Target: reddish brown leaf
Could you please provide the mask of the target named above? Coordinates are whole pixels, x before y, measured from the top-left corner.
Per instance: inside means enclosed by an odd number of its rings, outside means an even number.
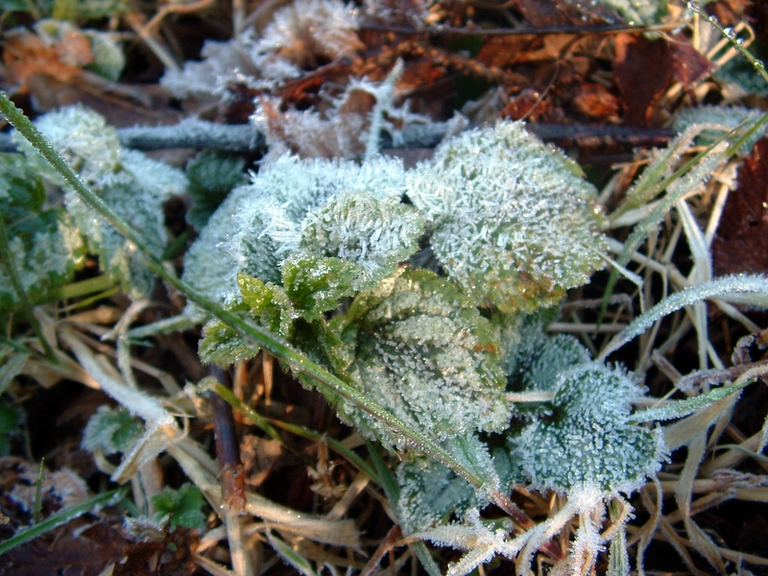
[[[16,84],[20,93],[26,93],[28,89],[27,83],[32,75],[39,75],[48,76],[64,82],[70,81],[81,73],[81,67],[93,62],[93,57],[90,46],[90,41],[82,34],[73,31],[66,34],[64,38],[58,43],[48,43],[32,32],[25,32],[11,36],[5,41],[3,57],[10,80]]]
[[[669,45],[672,55],[673,68],[675,78],[687,88],[689,88],[693,86],[712,70],[712,65],[710,61],[693,47],[682,35],[677,35]]]
[[[616,116],[619,109],[619,103],[617,97],[612,94],[603,85],[592,83],[585,83],[578,87],[575,95],[573,101],[579,112],[596,120],[603,120]]]
[[[768,272],[768,139],[764,138],[756,143],[750,156],[746,158],[739,172],[738,188],[729,195],[712,248],[715,273],[719,275],[742,272],[761,273]]]
[[[660,100],[674,78],[674,63],[669,43],[663,40],[651,41],[641,35],[619,34],[616,39],[616,53],[614,63],[615,77],[624,98],[626,124],[645,126],[653,125]]]

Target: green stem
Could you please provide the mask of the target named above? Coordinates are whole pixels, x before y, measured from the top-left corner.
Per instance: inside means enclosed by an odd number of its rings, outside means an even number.
[[[93,497],[77,505],[69,507],[53,514],[44,520],[28,528],[21,530],[10,538],[0,543],[0,555],[5,553],[57,527],[62,525],[94,508],[112,504],[125,497],[128,488],[119,488]]]
[[[108,290],[116,286],[114,280],[107,275],[103,274],[98,276],[77,282],[75,282],[59,287],[52,291],[46,301],[55,301],[80,297]]]
[[[478,487],[483,485],[483,480],[463,466],[445,450],[425,435],[411,428],[407,424],[361,394],[351,384],[340,379],[306,357],[279,341],[278,337],[254,325],[248,323],[207,298],[167,271],[138,234],[80,179],[65,160],[22,112],[10,100],[4,92],[0,92],[0,111],[15,128],[51,165],[65,180],[85,203],[94,210],[127,239],[132,242],[144,257],[144,264],[154,273],[163,279],[201,308],[222,321],[261,348],[272,354],[287,364],[295,372],[304,374],[314,380],[319,390],[327,395],[333,393],[353,403],[385,424],[410,444],[416,446]]]
[[[0,214],[0,254],[2,254],[4,266],[19,300],[20,304],[48,359],[54,363],[59,363],[52,348],[45,337],[41,326],[38,320],[33,313],[32,306],[20,280],[10,248],[5,225],[4,218]]]

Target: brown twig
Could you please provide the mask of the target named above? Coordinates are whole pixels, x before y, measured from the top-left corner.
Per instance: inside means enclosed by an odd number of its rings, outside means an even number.
[[[232,407],[217,394],[212,394],[210,398],[211,411],[214,428],[216,452],[221,469],[222,502],[224,507],[236,513],[244,512],[246,504],[246,499],[244,483],[244,471],[240,455]],[[224,386],[229,387],[229,376],[222,368],[216,365],[208,365],[208,373],[215,378]]]

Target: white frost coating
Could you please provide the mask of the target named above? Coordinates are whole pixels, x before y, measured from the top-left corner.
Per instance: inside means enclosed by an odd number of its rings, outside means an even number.
[[[602,360],[651,326],[655,322],[661,318],[681,308],[709,298],[718,297],[730,294],[739,294],[752,293],[768,295],[768,279],[762,275],[733,275],[719,278],[697,286],[687,288],[682,291],[673,294],[637,318],[620,333],[613,338],[599,356],[597,360]]]
[[[440,145],[431,161],[420,165],[409,176],[408,196],[425,217],[432,230],[431,246],[449,276],[482,304],[487,301],[505,311],[530,310],[559,301],[567,289],[586,283],[594,270],[602,266],[600,255],[606,251],[605,240],[598,230],[605,224],[594,187],[576,174],[577,166],[526,131],[522,123],[501,122],[494,127],[467,132]]]
[[[589,363],[577,366],[559,375],[554,399],[555,415],[551,420],[535,422],[526,427],[519,436],[511,439],[512,459],[519,461],[533,488],[542,491],[550,489],[569,494],[576,488],[599,490],[606,493],[619,492],[629,493],[641,487],[648,476],[656,473],[667,454],[659,430],[650,431],[639,426],[629,424],[631,401],[642,396],[643,391],[620,371],[598,363]]]
[[[358,27],[357,12],[353,7],[336,0],[299,0],[276,11],[272,21],[265,29],[261,39],[255,38],[252,31],[246,31],[237,38],[226,42],[206,41],[202,51],[202,62],[186,62],[182,71],[168,70],[160,83],[182,99],[195,94],[222,95],[230,83],[238,83],[257,89],[266,89],[300,76],[304,69],[317,67],[319,61],[353,57],[363,46],[355,32]]]
[[[702,143],[709,144],[732,130],[741,127],[734,136],[729,137],[729,141],[734,141],[751,128],[754,123],[764,114],[761,110],[738,106],[711,106],[687,107],[675,117],[672,127],[676,132],[683,132],[694,126],[704,125],[706,129],[702,130],[699,139]],[[741,154],[749,153],[754,143],[765,135],[767,127],[763,124],[744,144],[740,150]]]

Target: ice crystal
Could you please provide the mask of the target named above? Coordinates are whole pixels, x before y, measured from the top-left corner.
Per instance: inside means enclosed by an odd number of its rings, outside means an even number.
[[[494,127],[470,131],[444,142],[436,151],[432,161],[421,165],[411,174],[408,196],[427,219],[432,230],[431,246],[448,275],[481,304],[491,304],[506,312],[530,310],[557,302],[568,289],[586,283],[594,270],[601,266],[600,254],[605,251],[605,241],[598,231],[604,222],[594,187],[576,174],[578,167],[559,152],[552,150],[526,131],[522,123],[501,122]]]
[[[641,486],[647,477],[656,472],[665,456],[665,449],[659,432],[628,423],[632,400],[641,396],[643,391],[622,372],[598,363],[580,364],[558,376],[553,404],[554,414],[551,419],[534,422],[525,428],[519,436],[511,440],[513,461],[516,457],[535,488],[540,490],[553,489],[559,492],[567,492],[579,487],[594,487],[603,492],[629,492]]]
[[[152,160],[137,151],[121,149],[115,129],[107,125],[103,117],[81,106],[74,106],[46,114],[36,121],[37,127],[65,157],[80,176],[112,209],[135,229],[140,231],[156,256],[160,256],[167,242],[162,206],[171,196],[181,194],[186,186],[186,178],[182,172],[164,163]],[[86,237],[89,250],[100,257],[102,267],[122,284],[127,293],[134,298],[148,294],[154,283],[154,275],[146,269],[136,256],[136,247],[100,218],[96,218],[76,193],[67,187],[60,177],[27,142],[16,136],[20,146],[26,153],[29,159],[46,177],[65,188],[65,205],[75,224]]]
[[[476,490],[464,479],[458,476],[452,471],[431,458],[421,455],[414,455],[402,462],[397,471],[397,478],[400,489],[400,496],[397,506],[398,518],[406,534],[426,529],[449,520],[452,513],[462,516],[469,510],[485,504],[476,494]]]
[[[342,58],[351,58],[364,46],[357,37],[357,12],[353,7],[337,0],[296,0],[295,2],[276,11],[260,38],[256,38],[251,30],[228,42],[206,41],[201,54],[203,60],[199,62],[187,62],[182,71],[169,69],[161,80],[161,84],[182,98],[195,94],[223,94],[231,83],[245,84],[255,89],[267,89],[291,79],[299,77],[303,70],[317,67],[319,63]]]
[[[11,261],[25,294],[33,302],[43,299],[53,289],[70,281],[76,269],[82,265],[85,254],[85,246],[81,236],[66,213],[60,208],[43,209],[45,194],[42,180],[33,167],[24,161],[22,156],[17,154],[0,154],[0,218],[3,218],[8,236]],[[19,301],[5,265],[0,267],[0,312],[11,310]]]
[[[351,348],[351,363],[346,370],[364,394],[408,424],[439,440],[465,435],[472,431],[499,431],[506,427],[510,414],[503,395],[503,375],[497,365],[496,349],[489,323],[481,317],[471,302],[446,281],[425,270],[402,269],[372,290],[363,292],[355,299],[346,315],[335,318],[333,326],[347,347]],[[394,437],[386,427],[356,406],[342,401],[340,412],[345,419],[353,421],[364,432],[377,435],[388,443],[402,445],[402,438]]]
[[[312,254],[333,256],[333,251],[354,258],[352,233],[366,233],[368,244],[380,261],[357,263],[361,280],[381,277],[381,272],[391,269],[401,255],[404,261],[410,255],[420,219],[406,208],[394,205],[405,192],[405,173],[400,162],[392,159],[377,158],[362,165],[346,161],[304,160],[288,155],[263,166],[250,184],[236,188],[217,209],[187,254],[183,278],[195,288],[220,302],[231,304],[240,301],[236,280],[238,272],[269,282],[279,283],[281,279],[280,263],[303,246]],[[311,240],[312,234],[323,234],[311,224],[326,214],[344,208],[339,204],[338,197],[368,197],[375,207],[392,206],[393,214],[389,215],[390,229],[377,230],[361,221],[347,220],[347,231],[343,234],[341,226],[322,246]],[[196,308],[189,306],[187,313],[194,316]],[[301,235],[304,228],[308,228],[306,239]],[[373,215],[369,214],[364,216],[371,223]],[[399,220],[394,213],[403,215]]]

